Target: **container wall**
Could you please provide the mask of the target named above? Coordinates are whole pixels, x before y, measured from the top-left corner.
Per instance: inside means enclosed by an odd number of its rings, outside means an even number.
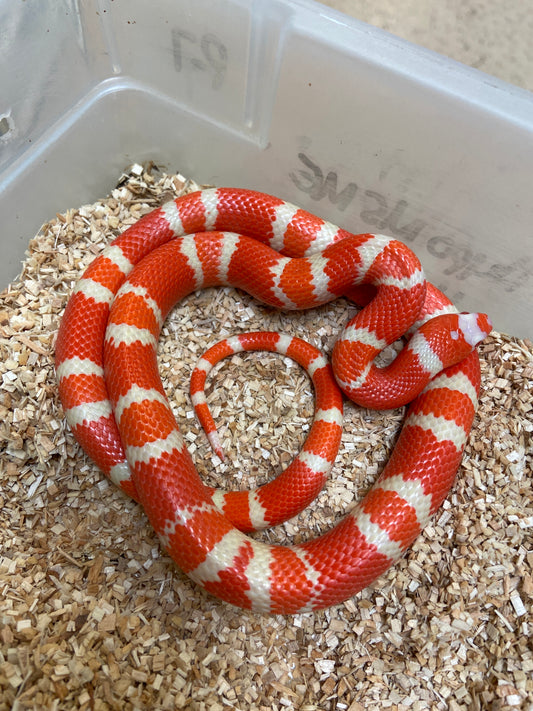
[[[431,280],[446,291],[462,310],[489,310],[497,328],[518,335],[533,335],[533,320],[526,307],[533,300],[532,203],[530,192],[533,164],[533,95],[309,2],[225,0],[98,0],[49,3],[0,1],[0,54],[6,61],[0,100],[0,215],[5,258],[0,265],[0,284],[5,285],[17,274],[27,242],[55,212],[104,196],[129,162],[151,160],[171,171],[177,170],[201,182],[257,188],[286,198],[352,231],[383,232],[404,240],[417,252]]]

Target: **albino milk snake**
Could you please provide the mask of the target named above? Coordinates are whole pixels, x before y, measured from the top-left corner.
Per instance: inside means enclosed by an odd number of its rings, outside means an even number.
[[[199,191],[168,202],[127,229],[91,264],[75,287],[61,323],[56,348],[56,366],[60,395],[69,425],[82,447],[108,477],[142,504],[164,547],[181,569],[206,590],[231,603],[260,612],[287,613],[321,608],[343,601],[371,583],[405,552],[446,496],[453,481],[474,416],[480,384],[479,360],[475,347],[491,330],[490,320],[483,314],[459,315],[450,300],[425,280],[418,258],[402,243],[381,235],[353,235],[279,199],[249,190],[225,188]],[[300,454],[279,478],[256,491],[225,494],[202,484],[169,407],[157,370],[156,347],[163,321],[176,301],[199,288],[228,284],[245,290],[262,302],[283,309],[308,309],[344,295],[365,306],[344,329],[333,349],[331,368],[318,351],[300,340],[271,333],[229,338],[203,355],[192,378],[192,401],[217,452],[221,452],[203,392],[206,373],[221,357],[241,350],[266,349],[286,354],[305,366],[313,379],[317,396],[314,424]],[[404,425],[388,464],[363,500],[326,534],[298,546],[272,546],[248,537],[244,532],[279,523],[300,511],[319,492],[336,455],[342,428],[342,399],[335,380],[350,399],[367,407],[392,408],[411,402]],[[406,334],[410,340],[389,367],[377,368],[372,361],[385,347]]]

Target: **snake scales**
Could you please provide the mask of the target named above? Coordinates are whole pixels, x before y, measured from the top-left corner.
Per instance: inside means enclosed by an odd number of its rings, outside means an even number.
[[[402,243],[381,235],[353,235],[282,200],[253,191],[225,188],[195,192],[167,203],[127,229],[92,263],[75,287],[61,323],[56,348],[56,367],[61,399],[71,429],[84,450],[116,484],[142,504],[164,547],[181,569],[206,590],[233,604],[263,612],[287,613],[320,608],[343,601],[372,582],[405,552],[446,496],[457,471],[474,416],[480,384],[479,360],[474,346],[492,329],[485,314],[459,314],[445,295],[425,280],[418,258]],[[308,368],[317,392],[314,424],[302,449],[287,472],[255,492],[220,493],[202,484],[172,414],[157,371],[156,346],[162,323],[175,302],[198,288],[227,284],[242,288],[264,303],[283,309],[309,309],[344,295],[364,305],[335,342],[330,366],[318,351],[299,340],[276,334],[254,334],[228,339],[204,354],[192,379],[192,398],[215,448],[219,446],[202,391],[206,373],[219,358],[242,349],[264,348],[289,355]],[[388,464],[364,498],[334,528],[318,538],[293,546],[271,546],[248,537],[245,532],[277,523],[299,512],[321,488],[339,447],[342,424],[342,399],[339,386],[348,397],[363,406],[389,408],[410,403],[404,426]],[[396,359],[386,369],[374,366],[375,355],[404,334],[410,339]]]

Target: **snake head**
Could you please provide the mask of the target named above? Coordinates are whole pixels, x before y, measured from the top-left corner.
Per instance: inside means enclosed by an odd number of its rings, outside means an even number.
[[[459,328],[465,341],[472,349],[485,339],[492,329],[492,322],[486,314],[480,313],[461,313],[458,317]]]

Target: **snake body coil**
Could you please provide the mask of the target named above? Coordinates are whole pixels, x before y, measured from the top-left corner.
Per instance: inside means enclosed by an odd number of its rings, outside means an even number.
[[[206,590],[233,604],[263,612],[288,613],[320,608],[343,601],[372,582],[405,552],[446,496],[453,481],[474,416],[480,384],[479,360],[474,346],[490,331],[490,321],[482,314],[459,314],[444,294],[425,281],[417,256],[400,242],[381,235],[353,235],[276,198],[248,190],[212,189],[189,194],[163,205],[126,230],[90,265],[71,296],[58,334],[56,364],[61,398],[70,427],[80,444],[108,477],[142,504],[163,545],[181,569]],[[264,348],[289,355],[309,369],[317,394],[314,425],[302,450],[288,470],[273,483],[253,492],[220,493],[203,485],[174,420],[157,371],[156,352],[158,336],[165,317],[176,301],[195,290],[216,284],[240,287],[265,303],[284,309],[308,309],[344,295],[365,305],[339,337],[332,354],[332,371],[319,352],[301,341],[276,334],[252,334],[226,340],[204,355],[193,377],[192,398],[215,448],[219,445],[206,409],[203,387],[209,367],[222,357],[240,350]],[[411,403],[395,450],[378,480],[359,504],[335,527],[317,539],[289,547],[267,545],[247,537],[244,532],[281,522],[303,508],[321,488],[339,446],[342,422],[342,399],[335,380],[347,396],[363,406],[386,408]],[[374,357],[388,345],[407,333],[411,338],[392,364],[382,370],[374,365]]]

